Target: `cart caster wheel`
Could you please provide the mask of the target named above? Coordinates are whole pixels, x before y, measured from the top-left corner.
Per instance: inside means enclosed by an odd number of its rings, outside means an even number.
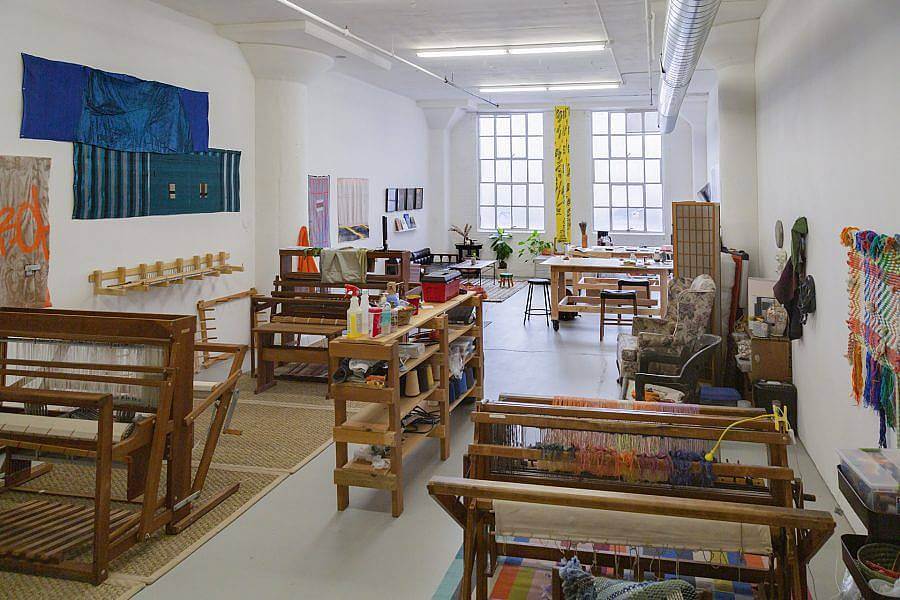
[[[558,331],[559,329],[559,320],[553,320],[552,323],[553,329],[554,331]]]

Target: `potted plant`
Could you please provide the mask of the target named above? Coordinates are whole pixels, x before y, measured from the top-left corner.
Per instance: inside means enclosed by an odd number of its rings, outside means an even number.
[[[519,250],[517,255],[521,258],[527,254],[534,258],[540,255],[550,255],[552,248],[552,244],[542,239],[539,231],[535,230],[524,240],[518,242]]]
[[[494,233],[489,236],[491,243],[491,248],[495,253],[501,269],[506,269],[507,265],[506,260],[513,254],[513,248],[506,242],[512,238],[512,234],[506,231],[502,228],[498,228]]]

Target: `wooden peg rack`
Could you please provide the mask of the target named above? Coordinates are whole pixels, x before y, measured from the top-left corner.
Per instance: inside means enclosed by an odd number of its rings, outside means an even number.
[[[167,287],[171,285],[182,284],[187,280],[195,280],[243,271],[245,267],[227,264],[230,254],[226,252],[219,252],[215,254],[209,253],[202,256],[198,255],[188,258],[177,258],[169,262],[157,261],[151,264],[141,264],[132,268],[120,267],[111,271],[94,270],[87,279],[93,283],[94,295],[108,295],[123,296],[130,292],[146,291],[153,287]],[[114,283],[105,284],[108,280]]]

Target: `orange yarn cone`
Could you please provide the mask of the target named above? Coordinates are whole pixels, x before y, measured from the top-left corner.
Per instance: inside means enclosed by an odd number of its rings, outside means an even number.
[[[313,256],[306,256],[304,257],[299,257],[298,260],[297,271],[303,273],[317,273],[318,269]],[[305,247],[309,247],[309,236],[307,226],[302,226],[299,231],[298,240],[298,246]]]

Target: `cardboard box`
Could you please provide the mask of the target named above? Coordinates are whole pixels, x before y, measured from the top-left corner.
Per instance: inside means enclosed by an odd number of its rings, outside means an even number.
[[[754,382],[761,379],[785,382],[790,382],[792,378],[791,361],[791,347],[790,340],[785,337],[773,337],[767,338],[751,337],[751,362],[750,379]]]

